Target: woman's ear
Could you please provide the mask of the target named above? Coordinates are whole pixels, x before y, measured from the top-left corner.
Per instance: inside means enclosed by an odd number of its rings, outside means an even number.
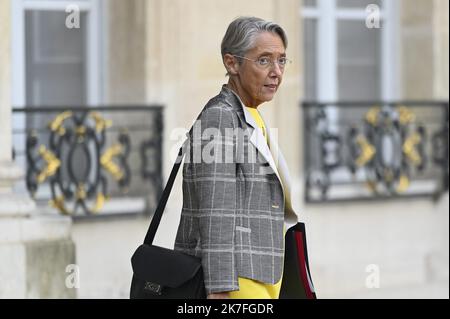
[[[229,75],[237,75],[239,70],[239,64],[237,60],[233,55],[229,54],[225,54],[223,59],[224,65],[226,68]]]

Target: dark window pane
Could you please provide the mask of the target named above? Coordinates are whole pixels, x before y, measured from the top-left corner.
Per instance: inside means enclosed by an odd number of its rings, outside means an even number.
[[[380,85],[381,53],[381,34],[380,29],[367,29],[363,21],[338,21],[338,89],[340,100],[377,100],[381,98]]]
[[[317,100],[317,19],[305,19],[304,22],[303,47],[304,61],[304,94],[306,100]]]

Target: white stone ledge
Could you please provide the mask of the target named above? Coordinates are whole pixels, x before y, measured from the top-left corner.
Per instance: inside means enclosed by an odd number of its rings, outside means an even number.
[[[0,244],[18,242],[40,240],[46,240],[69,239],[72,221],[70,217],[62,216],[39,215],[35,215],[26,218],[8,217],[4,218],[0,218]]]
[[[24,216],[29,215],[35,210],[36,206],[35,202],[27,196],[21,194],[7,193],[0,193],[0,218]]]

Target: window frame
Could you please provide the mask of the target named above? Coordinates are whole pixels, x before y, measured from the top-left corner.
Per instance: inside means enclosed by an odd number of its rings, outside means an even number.
[[[317,7],[304,7],[300,9],[301,19],[316,19],[317,23],[317,29],[316,40],[317,46],[316,51],[318,56],[316,63],[315,69],[317,73],[316,78],[317,100],[321,102],[330,102],[339,101],[338,82],[338,31],[337,24],[339,20],[346,20],[351,21],[360,20],[363,24],[367,16],[365,8],[337,8],[337,0],[317,0]],[[380,15],[383,24],[381,27],[381,62],[380,77],[381,99],[385,101],[393,101],[398,100],[401,96],[400,72],[398,36],[398,20],[399,5],[398,0],[384,0],[382,4]]]
[[[307,101],[329,104],[325,111],[327,115],[327,130],[333,134],[339,131],[339,120],[340,114],[339,108],[332,105],[337,102],[345,102],[339,97],[338,86],[338,21],[360,21],[364,25],[367,15],[366,8],[337,8],[338,0],[317,0],[317,6],[300,7],[300,15],[303,22],[307,19],[315,19],[317,23],[316,44],[317,59],[314,68],[316,75],[316,96],[315,101]],[[399,0],[382,0],[380,10],[381,27],[380,52],[381,61],[380,70],[380,101],[391,102],[398,101],[402,96],[400,52],[399,19]],[[343,174],[335,171],[334,176],[338,179],[343,178]],[[309,76],[303,73],[304,77]]]
[[[87,13],[87,21],[88,25],[86,49],[86,77],[85,86],[87,101],[87,105],[92,106],[100,105],[104,99],[103,88],[101,85],[104,66],[101,59],[104,47],[103,28],[102,12],[103,4],[103,0],[50,1],[46,0],[16,0],[12,2],[11,10],[12,22],[11,35],[13,40],[12,45],[12,105],[15,107],[26,107],[26,54],[25,31],[25,15],[26,11],[37,11],[41,10],[52,11],[60,11],[64,12],[68,5],[77,5],[82,13]],[[22,127],[21,123],[17,123],[18,127]]]
[[[84,54],[85,60],[85,79],[86,105],[91,107],[102,106],[105,101],[106,84],[104,80],[107,75],[107,61],[103,57],[108,44],[107,25],[108,3],[101,0],[72,0],[68,1],[30,0],[13,0],[11,4],[11,43],[11,73],[12,79],[11,95],[12,99],[11,108],[22,108],[27,107],[26,65],[25,16],[27,11],[55,11],[64,12],[68,6],[77,5],[81,13],[86,14],[87,28],[86,48]],[[12,119],[13,131],[26,131],[26,117],[24,113],[14,115]],[[13,134],[14,146],[16,151],[25,152],[25,140]],[[41,197],[49,197],[51,193],[50,188],[44,185],[41,192]],[[107,208],[105,216],[118,215],[117,209]],[[25,183],[15,185],[16,191],[26,193]],[[120,201],[114,201],[116,207],[123,207]],[[133,205],[142,205],[141,202],[135,201]],[[19,163],[20,166],[26,163]],[[38,197],[37,202],[41,202]]]

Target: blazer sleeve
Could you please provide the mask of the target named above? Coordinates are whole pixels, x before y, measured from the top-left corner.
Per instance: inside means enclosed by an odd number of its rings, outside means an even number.
[[[194,212],[197,216],[202,263],[207,294],[218,292],[234,291],[239,289],[238,280],[234,256],[234,244],[235,222],[237,205],[236,194],[237,180],[235,155],[236,145],[235,139],[230,134],[237,125],[237,118],[230,109],[223,106],[214,106],[204,110],[196,123],[197,127],[197,132],[201,131],[201,137],[194,132],[191,140],[194,154],[192,160],[192,182],[198,203]],[[201,161],[198,161],[198,152],[201,152]]]

